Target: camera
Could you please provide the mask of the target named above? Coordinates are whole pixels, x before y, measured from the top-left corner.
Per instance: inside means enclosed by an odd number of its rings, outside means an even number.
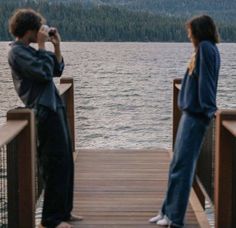
[[[56,30],[54,29],[50,29],[48,33],[48,34],[50,37],[55,35],[56,34]]]
[[[56,33],[56,29],[54,28],[52,28],[47,25],[42,25],[43,27],[47,32],[50,37],[54,36]]]

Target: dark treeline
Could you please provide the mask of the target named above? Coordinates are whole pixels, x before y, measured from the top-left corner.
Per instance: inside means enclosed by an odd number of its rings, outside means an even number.
[[[68,4],[56,3],[49,3],[45,1],[26,3],[22,1],[1,0],[0,7],[0,40],[11,40],[12,38],[8,32],[8,19],[12,13],[17,8],[30,7],[38,11],[44,15],[47,20],[49,25],[54,26],[59,28],[62,37],[64,41],[163,41],[178,42],[187,41],[187,38],[184,25],[187,18],[173,16],[159,15],[146,12],[140,12],[130,11],[126,9],[103,5],[86,8],[82,4],[74,3]],[[220,30],[223,41],[227,41],[236,42],[236,28],[234,24],[222,23],[220,25]]]
[[[116,6],[122,6],[127,8],[131,10],[141,11],[143,10],[155,13],[162,13],[166,15],[180,16],[184,15],[185,16],[189,16],[199,14],[204,12],[216,17],[216,19],[223,21],[236,21],[235,11],[236,9],[236,1],[228,0],[197,0],[72,0],[70,1],[85,2],[93,2],[95,5],[95,2],[100,3]],[[59,0],[62,1],[64,0]]]

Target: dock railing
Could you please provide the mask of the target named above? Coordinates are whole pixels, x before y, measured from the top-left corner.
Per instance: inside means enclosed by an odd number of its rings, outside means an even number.
[[[36,135],[36,127],[35,116],[33,110],[22,108],[18,108],[10,111],[7,114],[7,120],[5,124],[0,127],[0,178],[0,227],[19,228],[31,228],[35,227],[35,211],[36,203],[42,191],[42,184],[37,163],[37,155],[36,148],[37,144]],[[74,84],[72,78],[62,78],[60,81],[59,91],[65,103],[73,144],[73,149],[75,149],[74,111]]]
[[[209,127],[204,140],[197,166],[194,184],[194,190],[204,210],[206,199],[210,202],[214,211],[215,219],[215,228],[229,228],[236,227],[236,110],[219,110],[216,114]],[[172,144],[174,149],[174,144],[181,115],[181,112],[178,108],[177,102],[178,100],[178,95],[181,88],[181,79],[175,79],[173,82],[173,140]]]
[[[229,228],[236,227],[236,111],[222,110],[217,113],[216,118],[216,144],[215,167],[215,204],[216,228],[222,228],[220,227]]]
[[[7,114],[7,120],[5,124],[0,127],[0,155],[1,159],[0,164],[0,227],[21,228],[30,228],[35,227],[35,210],[36,202],[41,192],[41,185],[36,160],[37,153],[36,152],[36,127],[34,114],[32,110],[19,108],[19,109],[10,110]],[[196,193],[204,209],[205,206],[206,197],[213,205],[215,214],[215,228],[229,228],[236,227],[236,126],[236,111],[219,110],[216,114],[216,116],[208,130],[198,163],[194,187]],[[59,87],[60,93],[66,105],[66,109],[73,143],[73,148],[75,148],[74,98],[74,86],[73,79],[69,78],[62,78]],[[181,84],[181,79],[175,79],[173,85],[174,94],[173,101],[173,142],[174,142],[181,114],[177,106],[177,99]]]

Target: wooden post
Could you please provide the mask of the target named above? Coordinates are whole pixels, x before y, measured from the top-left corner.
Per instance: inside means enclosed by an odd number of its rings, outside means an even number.
[[[214,199],[215,203],[215,222],[216,228],[231,228],[236,227],[236,222],[235,200],[236,191],[235,186],[236,182],[235,175],[236,175],[235,170],[236,163],[235,158],[236,151],[235,142],[235,137],[223,124],[224,121],[232,120],[236,121],[236,111],[230,111],[222,110],[217,113],[216,118],[216,146],[215,169],[215,195]]]
[[[65,96],[66,108],[67,116],[71,133],[72,145],[73,151],[75,151],[75,126],[74,103],[74,83],[73,78],[65,77],[67,78],[61,78],[60,83],[61,84],[71,84],[71,85],[70,89],[66,92]]]
[[[9,205],[8,212],[9,217],[8,220],[8,227],[15,228],[31,228],[35,227],[35,161],[36,151],[35,128],[35,123],[34,114],[32,110],[26,109],[16,109],[8,112],[7,115],[7,120],[27,120],[28,124],[16,138],[15,154],[10,151],[9,150],[7,154],[8,158],[7,159],[9,163],[8,168],[8,207]],[[10,184],[12,180],[17,182],[17,188],[12,187],[15,183]],[[16,165],[14,165],[16,169],[12,169],[12,161],[15,161]],[[12,215],[16,212],[17,214],[14,218]],[[12,208],[14,204],[16,208]],[[18,202],[13,202],[16,200]]]
[[[178,107],[178,96],[180,89],[182,79],[174,79],[173,82],[173,126],[172,124],[173,128],[172,147],[172,151],[174,151],[174,146],[177,133],[179,123],[181,116],[181,112]]]

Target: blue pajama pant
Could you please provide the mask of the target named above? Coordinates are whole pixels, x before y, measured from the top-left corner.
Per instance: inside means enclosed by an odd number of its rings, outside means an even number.
[[[169,168],[168,191],[167,189],[166,197],[163,203],[161,211],[162,214],[167,216],[173,225],[177,227],[184,227],[184,219],[188,203],[190,192],[192,185],[194,177],[196,166],[197,161],[199,156],[202,143],[209,123],[195,116],[193,116],[183,111],[179,125],[176,138],[173,157],[172,161]]]
[[[44,200],[42,216],[42,225],[48,228],[54,228],[60,223],[69,219],[70,218],[73,205],[73,189],[74,169],[72,148],[71,139],[64,107],[58,108],[56,113],[43,106],[39,106],[37,109],[36,116],[38,123],[38,134],[39,146],[38,148],[39,162],[45,187],[44,192]]]

